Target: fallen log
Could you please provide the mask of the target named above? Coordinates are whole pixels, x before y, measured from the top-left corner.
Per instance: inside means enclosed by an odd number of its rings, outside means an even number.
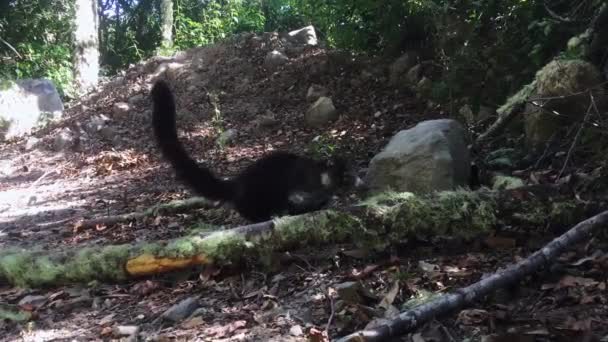
[[[525,259],[464,288],[455,291],[449,294],[442,295],[429,302],[420,305],[410,310],[401,313],[388,322],[376,327],[356,332],[336,340],[338,342],[368,342],[385,341],[391,338],[403,335],[421,326],[437,316],[461,309],[480,299],[491,292],[510,285],[520,281],[525,277],[532,274],[542,267],[547,265],[556,260],[558,256],[574,245],[587,239],[594,230],[608,223],[608,211],[605,211],[580,223]]]
[[[419,196],[409,193],[389,193],[376,196],[345,210],[324,210],[303,215],[278,218],[271,221],[224,230],[196,232],[174,240],[103,246],[91,246],[68,250],[39,250],[12,248],[0,251],[0,281],[24,287],[36,287],[95,280],[108,281],[121,281],[143,276],[179,270],[190,266],[212,264],[216,266],[230,265],[245,260],[267,264],[273,252],[339,242],[353,242],[359,246],[380,249],[411,236],[450,236],[470,238],[485,234],[495,228],[506,225],[525,225],[545,227],[548,222],[558,222],[564,225],[587,214],[588,210],[575,201],[573,196],[554,187],[533,186],[497,192],[484,189],[473,192],[461,190]]]

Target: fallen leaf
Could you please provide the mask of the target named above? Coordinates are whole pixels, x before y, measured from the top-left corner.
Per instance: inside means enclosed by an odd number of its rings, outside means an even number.
[[[105,326],[107,327],[103,327],[100,332],[100,335],[103,336],[111,335],[113,332],[113,328],[110,326]]]
[[[142,282],[137,283],[131,288],[129,292],[144,296],[149,294],[160,287],[160,283],[149,280],[147,280]]]
[[[329,338],[326,332],[324,331],[313,328],[311,328],[308,333],[308,341],[311,342],[329,342]]]
[[[219,338],[224,337],[237,330],[246,326],[246,321],[242,320],[239,320],[225,325],[216,325],[209,328],[204,329],[205,334]]]
[[[107,325],[108,324],[112,322],[115,315],[116,314],[112,313],[107,315],[100,320],[99,320],[97,324],[101,326]]]
[[[387,310],[393,303],[398,293],[400,288],[398,279],[397,280],[393,282],[393,286],[391,288],[383,298],[380,303],[379,306],[384,309]]]
[[[412,342],[426,342],[426,340],[422,335],[421,333],[414,333],[411,338]]]
[[[353,249],[355,250],[342,251],[342,254],[357,259],[362,259],[366,258],[370,255],[369,250],[365,249]]]
[[[589,278],[577,277],[569,275],[565,275],[567,276],[562,277],[558,283],[556,287],[556,289],[558,289],[570,287],[574,287],[583,286],[585,287],[597,285],[599,282],[593,279]]]
[[[484,241],[485,244],[489,247],[493,249],[505,249],[514,248],[516,245],[516,240],[512,238],[503,237],[497,236],[488,236]]]
[[[480,324],[488,319],[490,315],[486,310],[476,309],[471,309],[467,310],[464,310],[460,312],[457,318],[457,322],[464,325],[475,325]]]
[[[590,256],[588,256],[580,259],[572,263],[570,263],[570,265],[575,266],[579,266],[591,261],[594,261],[603,256],[604,254],[602,251],[598,250],[597,250]]]
[[[197,327],[202,325],[205,323],[202,317],[200,316],[196,316],[192,318],[185,321],[181,324],[183,328],[189,329]]]

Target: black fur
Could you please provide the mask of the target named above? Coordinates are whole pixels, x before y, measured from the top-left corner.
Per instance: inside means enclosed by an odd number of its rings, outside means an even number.
[[[216,176],[207,168],[199,164],[189,156],[178,138],[175,119],[176,111],[174,97],[168,85],[163,81],[157,81],[151,92],[153,103],[153,130],[162,154],[174,168],[178,177],[200,195],[210,199],[228,202],[246,219],[256,222],[267,220],[273,216],[287,213],[293,215],[321,209],[331,197],[334,190],[342,184],[345,171],[345,163],[338,159],[328,162],[322,162],[285,152],[275,152],[261,158],[249,166],[233,179],[225,180]]]

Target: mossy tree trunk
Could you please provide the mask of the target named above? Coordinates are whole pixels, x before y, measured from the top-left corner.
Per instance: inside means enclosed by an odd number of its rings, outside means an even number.
[[[572,194],[562,194],[554,187],[527,187],[507,191],[495,192],[485,190],[473,192],[464,191],[442,192],[426,196],[417,196],[405,193],[379,195],[344,211],[326,210],[221,231],[207,232],[199,230],[187,236],[169,241],[90,247],[65,251],[32,250],[14,249],[0,251],[0,280],[16,285],[34,287],[95,280],[110,281],[121,281],[143,276],[177,270],[196,265],[212,264],[222,266],[233,264],[243,260],[255,260],[262,264],[266,264],[273,252],[338,242],[353,242],[364,247],[383,249],[388,245],[413,235],[446,235],[470,238],[485,234],[495,228],[504,225],[526,224],[543,228],[550,222],[568,226],[601,209],[582,207],[574,202]]]

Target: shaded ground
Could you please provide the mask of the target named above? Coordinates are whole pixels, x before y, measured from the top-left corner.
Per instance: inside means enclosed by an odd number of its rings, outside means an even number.
[[[432,241],[410,241],[383,253],[371,254],[346,245],[307,250],[279,256],[274,272],[227,270],[201,270],[123,284],[96,284],[29,291],[0,285],[0,303],[16,304],[28,296],[41,296],[24,306],[36,313],[33,325],[0,322],[1,340],[105,340],[119,337],[111,328],[122,325],[136,325],[148,338],[186,340],[305,341],[312,328],[322,331],[329,325],[330,336],[338,336],[363,327],[376,316],[382,299],[400,309],[408,300],[466,285],[541,246],[549,236],[536,237],[512,232],[505,238],[465,244],[439,239]],[[393,134],[422,120],[443,117],[439,109],[430,109],[407,91],[387,86],[386,62],[351,57],[317,48],[288,51],[291,62],[274,72],[264,68],[263,56],[281,43],[269,34],[259,39],[243,36],[225,44],[193,50],[176,58],[168,73],[178,97],[179,125],[191,151],[222,175],[231,175],[269,150],[284,149],[312,155],[323,151],[315,147],[314,138],[350,157],[353,164],[362,168]],[[147,98],[151,77],[164,59],[156,59],[129,69],[95,94],[68,108],[65,120],[36,134],[38,145],[30,149],[28,139],[0,146],[0,248],[11,246],[63,248],[78,248],[86,244],[110,244],[178,237],[197,221],[233,226],[245,222],[235,214],[221,209],[208,209],[87,230],[74,229],[76,219],[130,212],[189,195],[161,160],[150,135],[150,104]],[[591,331],[599,337],[607,335],[604,267],[608,265],[597,240],[564,257],[556,269],[508,291],[497,293],[468,311],[429,324],[411,339],[420,341],[459,341],[466,337],[477,340],[492,333],[510,331],[510,341],[578,340]],[[342,118],[324,129],[306,129],[302,117],[308,105],[305,92],[312,83],[326,86]],[[172,325],[155,319],[178,301],[198,295],[199,309],[194,317]],[[360,278],[370,293],[355,304],[326,297],[337,284]],[[239,134],[232,146],[218,148],[216,125],[236,129]],[[50,149],[60,130],[68,128],[79,137],[58,153]],[[218,94],[221,120],[213,120],[208,93]],[[110,118],[102,130],[88,129],[93,117],[103,114]],[[132,106],[128,114],[116,111],[113,104],[123,101]],[[271,128],[259,128],[261,117],[271,117],[275,123]],[[344,193],[338,204],[353,199]]]

